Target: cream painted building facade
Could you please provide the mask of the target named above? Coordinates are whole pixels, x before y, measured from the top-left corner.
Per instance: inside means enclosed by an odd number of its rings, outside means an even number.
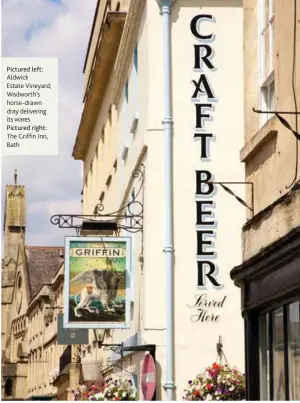
[[[245,221],[245,207],[219,185],[214,184],[213,205],[214,212],[205,217],[198,212],[205,222],[214,217],[216,222],[212,230],[213,237],[202,238],[207,244],[199,242],[199,230],[205,230],[205,223],[197,226],[196,201],[208,200],[196,194],[196,171],[211,171],[215,182],[224,182],[239,197],[244,198],[245,185],[226,182],[244,182],[243,167],[239,160],[239,152],[243,144],[243,17],[242,0],[186,1],[176,0],[171,7],[171,38],[173,193],[174,255],[173,278],[174,380],[175,384],[174,398],[180,400],[189,379],[217,359],[216,345],[221,335],[228,363],[244,370],[243,325],[240,309],[239,291],[233,284],[229,275],[230,269],[242,260],[240,230]],[[164,56],[161,6],[154,0],[98,2],[84,70],[84,107],[73,151],[74,158],[82,160],[84,178],[82,214],[92,214],[99,201],[105,206],[101,214],[109,214],[122,208],[135,199],[143,205],[143,231],[131,234],[120,228],[119,235],[132,237],[133,249],[131,272],[131,328],[123,330],[111,330],[111,337],[105,338],[104,343],[124,343],[128,345],[155,344],[157,368],[157,400],[167,400],[165,388],[173,388],[166,376],[166,303],[165,238],[166,200],[164,134]],[[125,377],[132,372],[142,398],[140,387],[143,352],[127,354],[122,363],[125,372],[113,366],[104,365],[108,353],[102,348],[100,352],[104,364],[99,364],[99,376],[114,372]],[[198,289],[197,260],[204,259],[204,252],[214,252],[211,261],[220,269],[215,278],[222,287],[214,289],[208,280],[208,289]],[[220,303],[218,308],[197,307],[220,318],[218,322],[201,320],[206,315],[195,307],[195,295]],[[206,63],[196,66],[197,44],[212,45],[212,53]],[[212,16],[209,20],[201,18],[201,23],[194,23],[198,36],[200,30],[204,36],[214,34],[211,39],[199,41],[191,31],[191,21],[199,14]],[[211,133],[207,158],[201,158],[201,133]],[[213,118],[198,117],[201,121],[196,121],[196,104],[203,102],[211,105],[201,110]],[[112,353],[109,359],[120,366],[120,356]],[[206,74],[207,82],[198,82],[201,73]],[[207,98],[207,84],[213,93]],[[82,357],[82,363],[88,365],[88,357]],[[197,87],[192,80],[198,83],[195,99],[191,99]],[[204,45],[200,52],[210,52]],[[140,171],[139,175],[132,177],[136,170]],[[125,226],[128,219],[118,223]],[[140,205],[136,203],[131,206],[137,209]],[[214,66],[208,68],[209,60]]]

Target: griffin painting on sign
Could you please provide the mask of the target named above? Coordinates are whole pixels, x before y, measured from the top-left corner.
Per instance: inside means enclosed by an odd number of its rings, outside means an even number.
[[[64,328],[128,328],[130,319],[129,283],[130,259],[130,238],[65,237],[65,254],[66,258],[65,277],[65,297]]]

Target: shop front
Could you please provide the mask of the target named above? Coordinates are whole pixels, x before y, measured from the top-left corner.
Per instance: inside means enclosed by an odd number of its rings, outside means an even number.
[[[247,389],[247,400],[300,400],[300,394],[300,260],[300,225],[247,261],[232,270],[231,276],[237,286],[241,287],[242,295],[242,313],[245,325],[245,346]]]

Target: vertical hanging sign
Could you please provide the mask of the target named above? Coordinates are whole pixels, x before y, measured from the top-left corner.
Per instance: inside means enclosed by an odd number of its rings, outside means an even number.
[[[214,22],[214,17],[209,14],[200,14],[191,19],[190,29],[193,36],[200,43],[194,44],[194,71],[199,72],[197,79],[192,79],[193,87],[193,91],[191,100],[194,104],[195,110],[195,121],[194,138],[201,142],[201,151],[200,160],[204,161],[209,159],[210,143],[215,134],[207,132],[205,126],[205,122],[213,119],[212,113],[214,110],[213,102],[217,102],[217,99],[210,82],[207,76],[207,72],[216,70],[212,61],[214,50],[212,46],[216,36],[212,33],[208,34],[203,33],[201,27],[201,23],[205,21]],[[214,213],[215,203],[212,199],[215,193],[215,188],[213,182],[213,174],[207,170],[196,170],[196,214],[197,218],[196,222],[197,242],[197,287],[204,290],[214,288],[218,289],[222,286],[218,279],[218,269],[214,261],[216,254],[212,249],[214,246],[214,242],[211,238],[215,237],[215,226]]]
[[[209,14],[199,14],[192,18],[190,25],[190,30],[194,38],[198,43],[194,44],[193,59],[193,70],[199,75],[191,81],[193,86],[191,100],[194,105],[195,116],[194,137],[195,141],[200,141],[201,150],[200,159],[203,162],[211,161],[210,148],[212,140],[215,140],[215,135],[207,130],[205,125],[207,121],[213,121],[214,106],[218,100],[214,92],[213,87],[208,77],[208,73],[213,72],[216,68],[213,62],[213,57],[214,53],[213,44],[215,40],[215,36],[210,29],[209,33],[204,33],[205,28],[203,22],[209,22],[209,27],[215,20],[213,16]],[[215,250],[216,227],[215,212],[216,204],[213,199],[217,190],[214,184],[214,174],[209,170],[196,170],[196,192],[195,196],[196,206],[196,225],[197,247],[196,257],[197,263],[197,289],[202,291],[211,290],[219,290],[224,287],[219,278],[219,270],[216,263],[216,254]],[[191,322],[219,322],[220,316],[216,311],[212,312],[211,308],[216,309],[223,308],[227,297],[226,295],[218,299],[209,299],[207,293],[195,294],[195,300],[193,304],[188,306],[196,311],[191,317]]]

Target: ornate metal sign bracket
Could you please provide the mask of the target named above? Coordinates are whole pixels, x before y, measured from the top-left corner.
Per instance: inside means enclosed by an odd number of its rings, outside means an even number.
[[[144,182],[144,166],[142,163],[139,169],[134,170],[132,174],[132,181],[137,180],[140,182],[138,190],[136,193],[131,195],[132,199],[127,204],[116,211],[109,213],[103,213],[104,209],[104,206],[101,201],[94,208],[94,214],[90,215],[74,214],[56,214],[51,217],[50,222],[60,228],[75,229],[79,233],[83,227],[83,222],[88,227],[93,228],[93,227],[103,231],[111,230],[117,232],[120,228],[132,233],[136,233],[143,230],[143,211],[144,209],[142,200],[144,199],[140,196],[142,191]]]
[[[133,346],[126,346],[125,347],[123,343],[117,344],[109,344],[103,343],[100,341],[98,341],[98,348],[104,348],[104,350],[109,350],[113,351],[117,354],[122,355],[124,351],[128,352],[147,351],[153,353],[155,353],[156,349],[156,345],[152,344],[139,345]]]
[[[119,356],[123,357],[123,343],[119,344],[104,344],[100,342],[98,342],[98,348],[102,348],[102,346],[105,351],[112,351],[116,354],[121,355]]]

